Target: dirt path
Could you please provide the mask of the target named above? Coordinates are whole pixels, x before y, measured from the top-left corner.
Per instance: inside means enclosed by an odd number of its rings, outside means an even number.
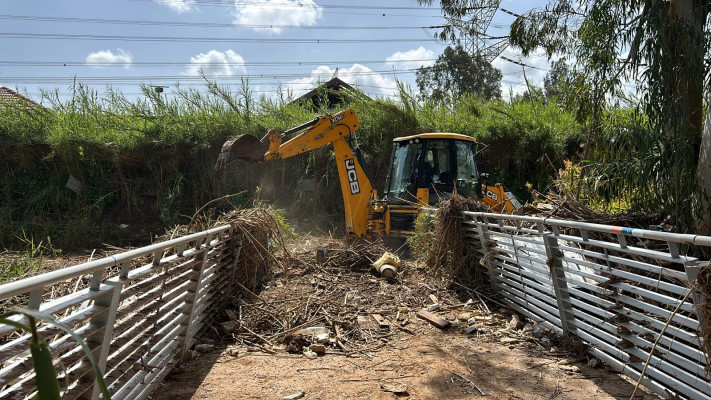
[[[217,351],[203,356],[171,374],[155,393],[153,400],[202,399],[279,399],[301,391],[305,392],[304,399],[389,399],[408,396],[413,399],[466,399],[483,397],[497,399],[629,399],[634,384],[603,368],[592,368],[582,363],[576,363],[561,353],[549,354],[534,343],[519,343],[508,346],[458,334],[447,334],[429,326],[414,336],[407,335],[391,341],[371,358],[349,358],[331,353],[313,360],[300,355],[282,353],[244,352],[235,357],[223,351]],[[399,395],[384,391],[387,385],[404,385],[408,394]],[[656,397],[646,393],[636,398],[652,399]]]

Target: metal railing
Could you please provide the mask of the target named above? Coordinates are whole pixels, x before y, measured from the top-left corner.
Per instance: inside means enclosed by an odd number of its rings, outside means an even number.
[[[78,265],[46,273],[0,286],[0,299],[52,315],[84,338],[97,360],[114,399],[145,399],[177,361],[191,354],[189,350],[206,317],[235,291],[231,281],[242,244],[229,225],[216,228]],[[69,336],[50,324],[39,324],[38,331],[50,344],[65,398],[100,398],[92,368],[81,348]],[[0,398],[30,398],[35,392],[34,374],[29,353],[29,336],[9,326],[0,326],[0,337],[3,343],[0,347]],[[88,287],[48,301],[42,301],[59,283],[80,280],[88,282]]]
[[[709,318],[703,315],[705,302],[695,285],[696,277],[704,264],[695,258],[684,254],[695,248],[711,246],[711,237],[671,233],[544,218],[506,215],[476,212],[464,212],[464,227],[491,285],[506,305],[560,334],[575,335],[589,345],[589,352],[615,369],[637,381],[646,366],[642,384],[661,395],[700,399],[711,399],[711,385],[705,370],[707,362],[700,338]]]

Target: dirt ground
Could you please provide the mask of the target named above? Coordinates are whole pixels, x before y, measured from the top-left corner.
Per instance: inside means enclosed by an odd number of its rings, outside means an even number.
[[[153,400],[204,399],[279,399],[303,391],[305,399],[391,399],[408,396],[413,399],[467,399],[484,397],[498,399],[630,399],[634,384],[603,368],[591,368],[559,352],[552,354],[531,344],[504,345],[429,328],[416,335],[398,338],[371,358],[352,358],[330,354],[314,359],[308,359],[301,355],[248,352],[233,356],[224,351],[216,351],[201,357],[169,375],[153,396]],[[387,391],[388,386],[401,386],[407,393],[395,394]],[[636,398],[652,399],[657,397],[639,392]]]
[[[467,301],[445,288],[440,281],[427,277],[412,263],[403,264],[398,282],[387,282],[368,271],[350,271],[320,268],[305,262],[293,269],[291,278],[286,281],[279,277],[258,295],[251,306],[260,311],[270,303],[274,304],[272,321],[282,319],[281,323],[289,322],[286,313],[304,314],[307,320],[320,321],[330,330],[331,342],[326,345],[326,353],[313,359],[299,352],[289,354],[282,345],[267,346],[255,337],[275,338],[274,331],[258,330],[266,321],[249,314],[249,301],[242,302],[244,318],[243,326],[252,326],[252,332],[238,330],[217,340],[206,338],[203,343],[217,343],[212,350],[173,370],[152,396],[153,400],[201,399],[278,399],[287,398],[322,399],[467,399],[484,397],[498,399],[629,399],[635,384],[565,343],[549,331],[535,336],[523,326],[532,323],[523,319],[518,327],[511,328],[512,311],[493,302]],[[450,322],[448,329],[440,329],[415,315],[417,311],[427,307]],[[358,326],[352,313],[363,319],[376,314],[384,317],[389,326]],[[324,245],[317,240],[300,244],[300,250],[293,252],[305,259],[314,258],[315,246]],[[350,326],[350,340],[343,334],[343,343],[334,344],[333,329],[340,323],[343,330]],[[655,399],[659,398],[646,391],[637,391],[637,399]],[[288,302],[308,295],[305,306]],[[326,307],[332,298],[340,299],[332,308]],[[349,258],[352,254],[343,251],[338,257]],[[320,301],[322,307],[312,311]]]

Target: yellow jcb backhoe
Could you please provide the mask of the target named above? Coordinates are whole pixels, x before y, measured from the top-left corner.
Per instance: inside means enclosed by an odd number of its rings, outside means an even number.
[[[223,146],[215,167],[218,172],[237,159],[261,162],[289,158],[331,144],[334,150],[345,209],[346,233],[358,237],[387,236],[404,237],[412,234],[415,218],[422,208],[435,205],[439,200],[449,197],[455,188],[460,195],[479,199],[491,207],[492,211],[511,213],[522,207],[513,194],[504,190],[502,185],[487,186],[481,182],[482,177],[476,164],[476,140],[472,137],[451,133],[427,133],[394,139],[390,165],[383,194],[380,198],[363,170],[358,146],[353,135],[354,151],[346,139],[360,128],[360,124],[353,109],[349,109],[335,114],[320,116],[311,121],[288,130],[282,133],[272,130],[261,140],[249,134],[238,136],[226,142]],[[285,141],[286,137],[296,133],[300,134]]]

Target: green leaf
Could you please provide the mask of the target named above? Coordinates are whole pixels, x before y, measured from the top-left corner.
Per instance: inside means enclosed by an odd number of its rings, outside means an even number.
[[[111,400],[111,395],[103,378],[103,374],[99,367],[98,363],[91,350],[82,337],[72,330],[70,327],[59,321],[51,315],[34,310],[18,307],[12,307],[11,311],[27,315],[29,317],[42,320],[60,329],[71,336],[75,342],[81,346],[85,353],[95,372],[97,383],[105,400]]]

